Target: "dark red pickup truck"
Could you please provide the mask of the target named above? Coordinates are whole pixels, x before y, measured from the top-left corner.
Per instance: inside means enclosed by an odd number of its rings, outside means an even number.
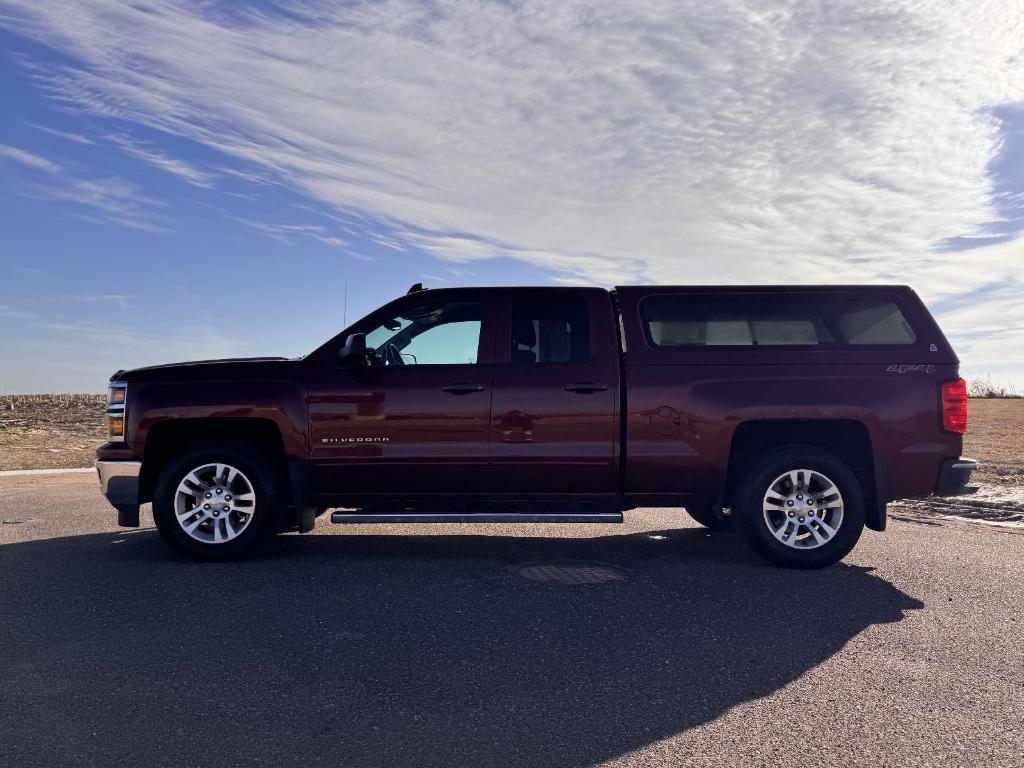
[[[312,529],[316,515],[333,508],[332,522],[618,522],[631,507],[682,507],[709,528],[736,525],[756,552],[777,565],[817,568],[836,562],[852,550],[864,527],[885,530],[887,501],[964,493],[976,462],[960,457],[968,401],[953,350],[914,291],[904,286],[529,288],[424,289],[416,285],[408,294],[370,314],[306,357],[206,361],[124,371],[113,375],[109,391],[109,440],[97,450],[101,486],[123,526],[138,526],[140,504],[151,501],[158,531],[173,548],[198,560],[249,556],[272,532]]]

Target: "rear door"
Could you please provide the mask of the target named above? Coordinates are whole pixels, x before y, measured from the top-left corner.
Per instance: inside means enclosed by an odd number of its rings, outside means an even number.
[[[496,340],[491,429],[491,484],[496,494],[511,498],[531,499],[570,496],[604,502],[619,493],[617,441],[619,389],[618,338],[610,297],[604,290],[542,290],[508,292]]]

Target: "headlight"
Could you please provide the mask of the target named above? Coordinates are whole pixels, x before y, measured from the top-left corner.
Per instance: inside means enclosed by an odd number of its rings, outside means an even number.
[[[108,442],[124,442],[126,438],[125,432],[126,400],[127,384],[123,382],[113,382],[108,388],[107,404]]]

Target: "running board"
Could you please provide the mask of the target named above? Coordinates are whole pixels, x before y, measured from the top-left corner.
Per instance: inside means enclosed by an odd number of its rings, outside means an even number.
[[[621,512],[579,513],[509,513],[487,512],[467,513],[419,512],[379,513],[347,512],[332,512],[331,522],[337,524],[404,523],[623,523],[623,516]]]

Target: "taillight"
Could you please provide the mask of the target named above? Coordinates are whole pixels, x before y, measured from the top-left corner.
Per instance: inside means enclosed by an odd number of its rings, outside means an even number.
[[[957,434],[965,434],[967,426],[968,408],[967,387],[966,382],[961,378],[953,381],[943,383],[941,387],[941,401],[943,430]]]

